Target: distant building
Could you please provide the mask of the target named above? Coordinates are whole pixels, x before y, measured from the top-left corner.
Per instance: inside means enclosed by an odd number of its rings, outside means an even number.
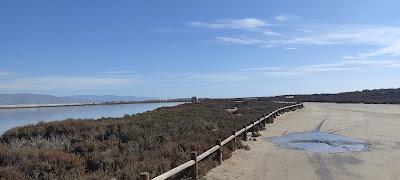
[[[199,102],[197,97],[195,96],[193,97],[192,98],[192,103],[195,103]]]

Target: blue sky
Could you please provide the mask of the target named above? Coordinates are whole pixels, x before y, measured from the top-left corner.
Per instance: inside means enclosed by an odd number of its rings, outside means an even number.
[[[180,0],[158,1],[151,0],[119,1],[101,1],[41,0],[35,1],[1,0],[0,8],[0,93],[35,93],[59,95],[92,94],[107,94],[161,97],[166,98],[196,96],[207,97],[267,96],[280,94],[323,93],[379,88],[394,88],[400,86],[400,10],[400,1],[337,0],[333,1],[291,1],[287,0],[273,1],[258,0],[248,1],[234,0],[230,1],[208,0],[196,1]]]

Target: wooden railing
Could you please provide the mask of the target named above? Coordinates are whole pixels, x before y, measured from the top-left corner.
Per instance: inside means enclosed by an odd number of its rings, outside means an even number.
[[[248,130],[252,129],[253,132],[257,131],[256,125],[261,123],[265,126],[267,122],[272,123],[274,118],[285,112],[289,111],[293,111],[299,108],[303,108],[304,107],[303,103],[290,103],[294,105],[289,105],[278,109],[272,112],[266,116],[259,119],[260,120],[254,121],[248,125],[243,125],[243,128],[238,131],[239,132],[232,131],[232,135],[228,137],[224,140],[216,140],[216,145],[199,155],[197,155],[197,152],[191,152],[191,160],[162,174],[152,179],[153,180],[164,180],[175,175],[180,172],[186,169],[191,168],[190,176],[194,179],[199,179],[198,172],[198,162],[204,159],[210,155],[216,152],[217,154],[217,160],[222,164],[222,147],[232,141],[232,147],[235,148],[236,140],[238,136],[242,135],[242,139],[245,141],[247,140],[247,136]],[[145,172],[141,173],[140,180],[150,180],[149,173]]]

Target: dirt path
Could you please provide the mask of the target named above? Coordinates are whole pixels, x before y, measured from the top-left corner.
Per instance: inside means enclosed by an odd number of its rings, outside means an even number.
[[[286,113],[277,118],[273,124],[269,124],[266,131],[262,131],[262,137],[258,137],[256,141],[249,141],[245,143],[250,146],[251,150],[238,150],[234,152],[233,157],[209,172],[203,179],[213,180],[240,179],[246,180],[251,179],[269,179],[273,180],[290,179],[308,180],[317,179],[327,180],[340,179],[369,179],[374,180],[378,179],[382,180],[387,179],[396,180],[400,179],[400,105],[380,105],[346,104],[305,103],[305,108],[294,112]],[[287,149],[280,148],[266,140],[267,138],[287,134],[298,132],[314,131],[318,129],[322,132],[334,133],[357,139],[365,140],[369,142],[369,151],[363,152],[341,153],[332,154],[326,153],[315,153],[297,150]]]

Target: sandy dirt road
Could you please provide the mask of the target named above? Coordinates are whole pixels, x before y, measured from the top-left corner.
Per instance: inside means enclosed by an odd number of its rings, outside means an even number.
[[[305,108],[293,112],[289,112],[282,115],[275,119],[275,123],[267,125],[267,130],[261,132],[263,136],[255,138],[258,141],[250,141],[244,142],[250,146],[251,150],[238,150],[234,152],[232,158],[225,161],[219,166],[210,171],[203,179],[212,180],[242,179],[245,180],[253,179],[284,180],[288,179],[302,180],[323,179],[321,180],[346,179],[395,180],[400,180],[400,105],[380,105],[313,103],[305,103]],[[315,153],[304,151],[280,148],[266,140],[269,137],[280,136],[285,134],[298,132],[313,131],[325,119],[320,131],[338,134],[357,139],[368,141],[369,146],[369,150],[364,152],[338,153],[334,154],[326,153]]]

